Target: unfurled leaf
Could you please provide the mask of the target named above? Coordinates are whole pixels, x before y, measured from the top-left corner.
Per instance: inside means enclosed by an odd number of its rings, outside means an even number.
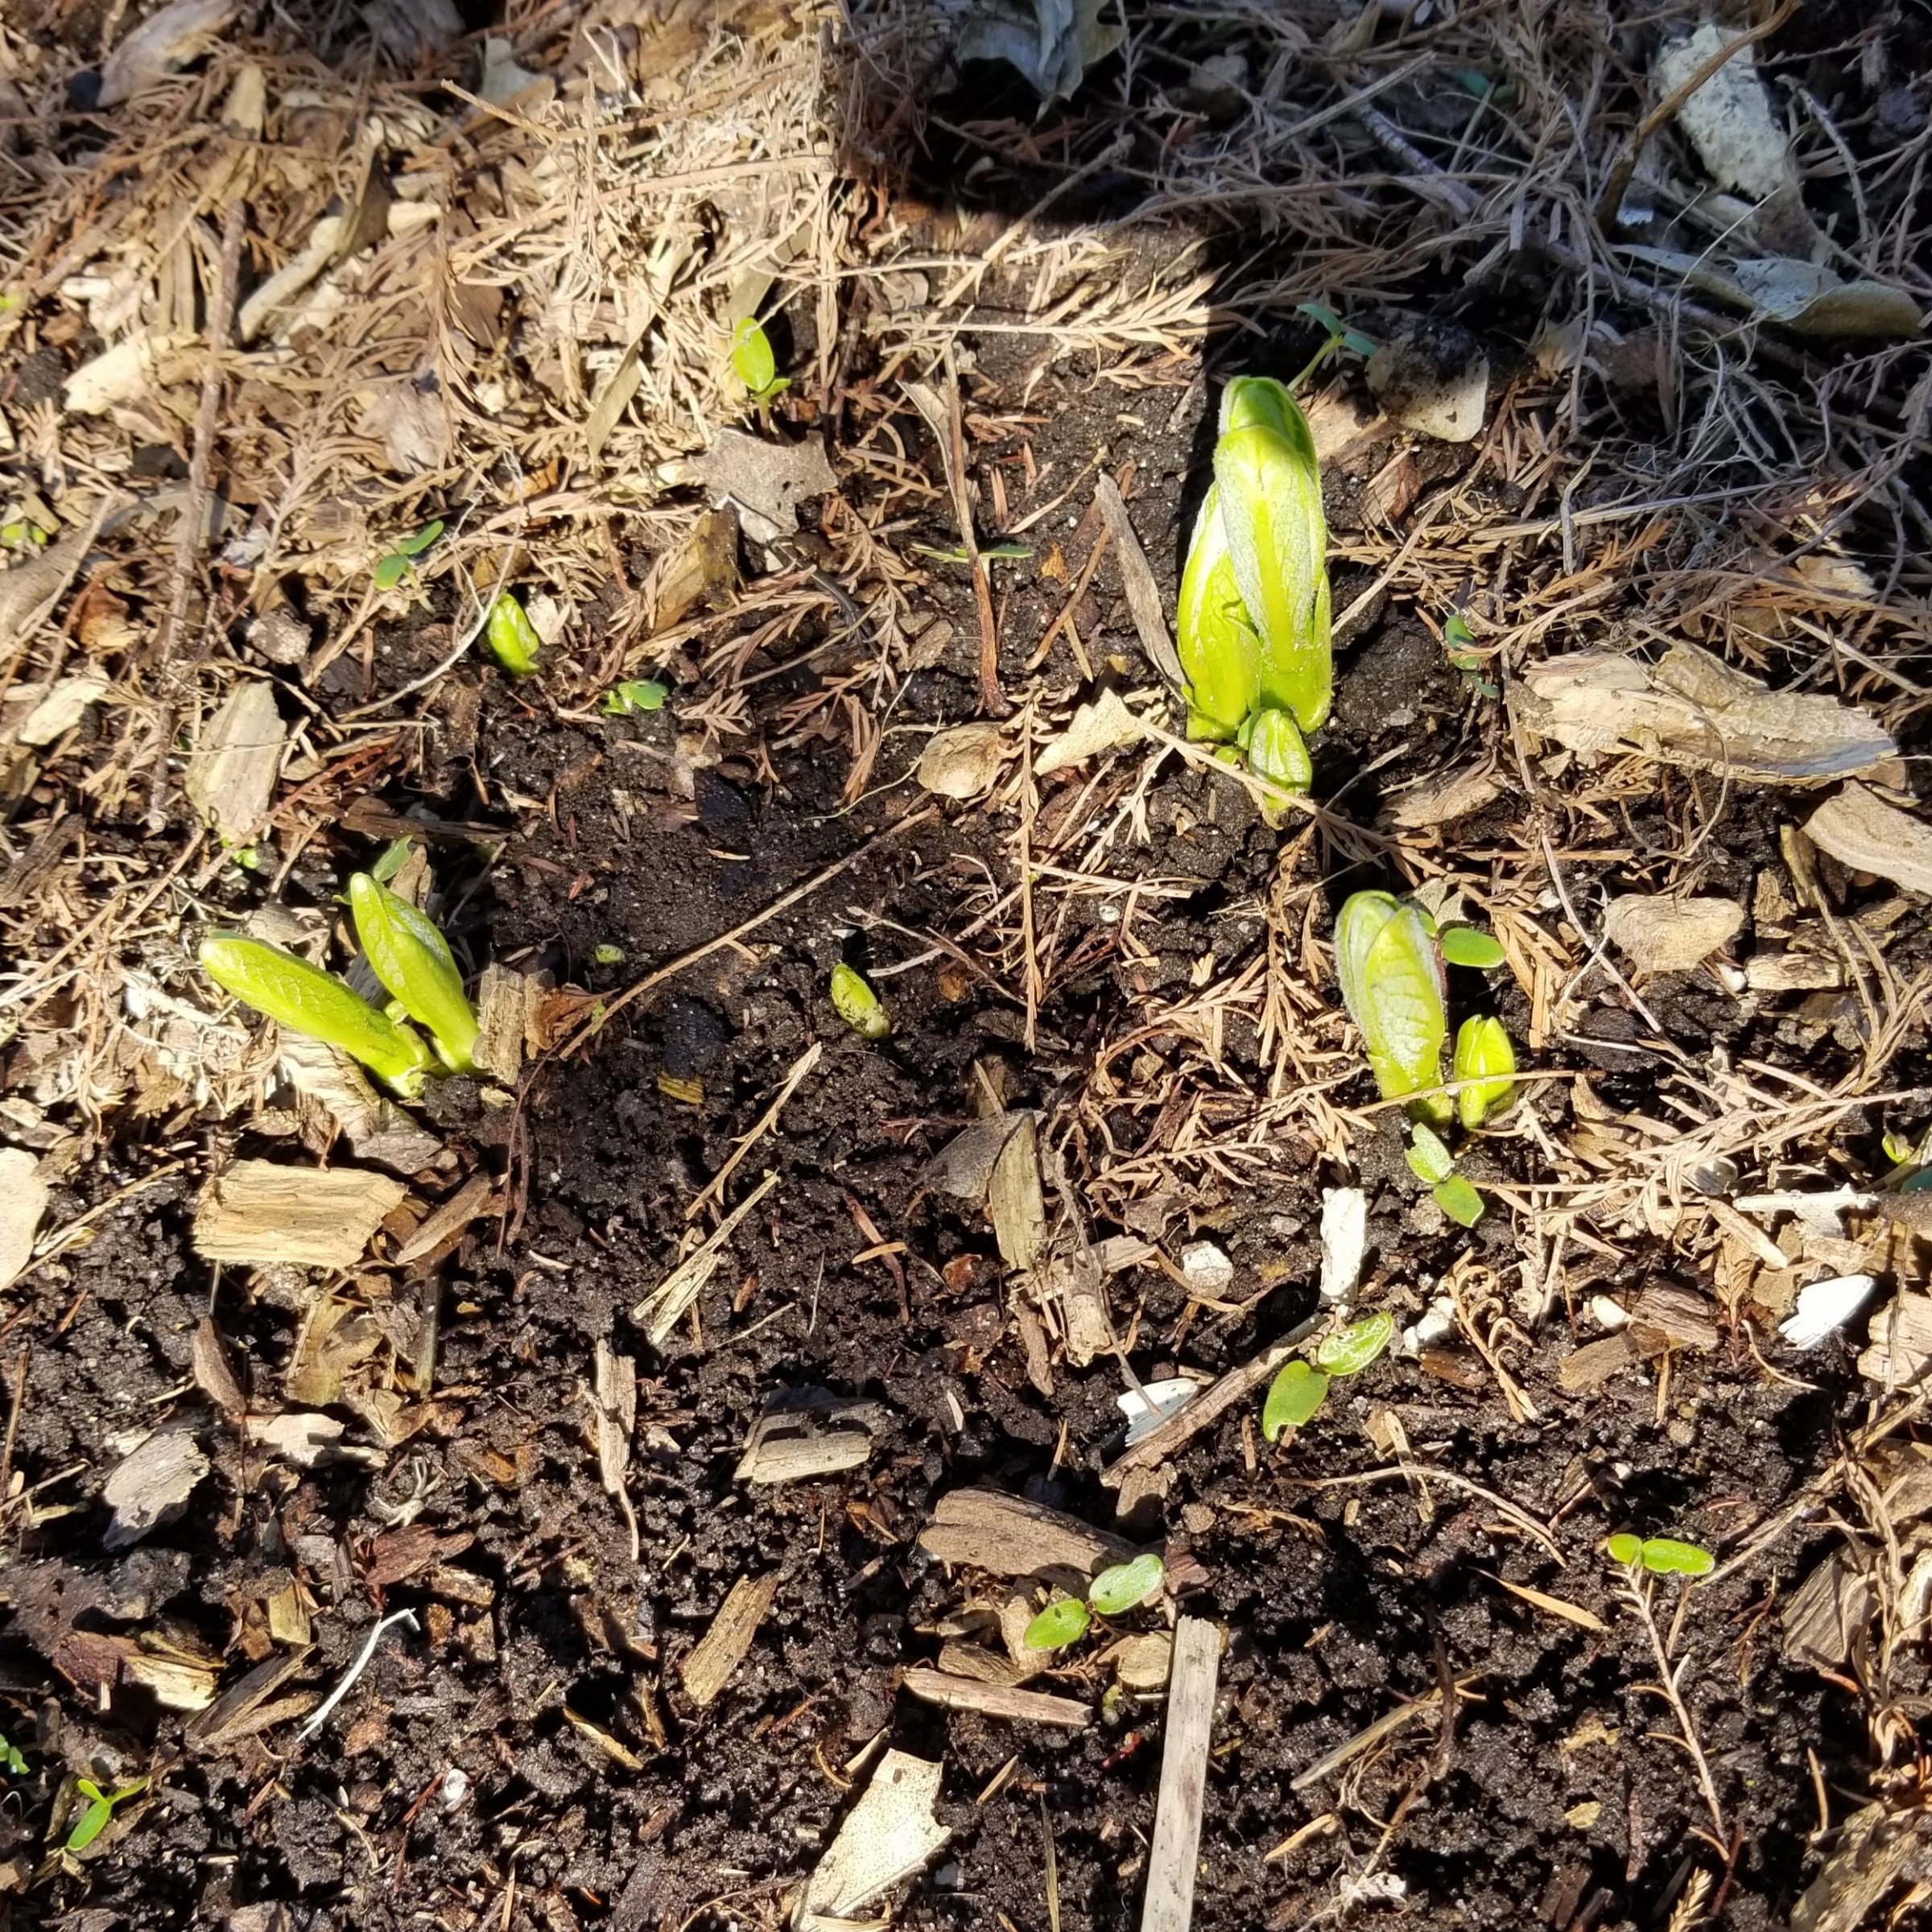
[[[1291,712],[1305,733],[1326,722],[1332,697],[1330,592],[1326,564],[1326,534],[1319,463],[1308,424],[1285,386],[1269,378],[1238,377],[1224,391],[1214,464],[1220,520],[1242,604],[1261,640],[1259,703]]]
[[[506,592],[498,596],[490,607],[486,628],[486,641],[492,654],[505,670],[517,676],[526,675],[536,667],[543,642],[515,597]]]
[[[1454,1160],[1443,1139],[1426,1124],[1420,1121],[1411,1124],[1411,1144],[1405,1152],[1409,1167],[1424,1184],[1433,1187],[1447,1179],[1454,1171]]]
[[[203,939],[197,954],[203,969],[226,991],[280,1025],[325,1042],[368,1067],[406,1098],[420,1091],[423,1071],[431,1059],[420,1037],[371,1006],[341,980],[278,947],[238,934],[215,933]]]
[[[1452,1061],[1452,1078],[1461,1084],[1456,1096],[1458,1113],[1463,1127],[1472,1131],[1481,1126],[1494,1109],[1508,1104],[1514,1096],[1516,1063],[1513,1046],[1500,1020],[1492,1016],[1477,1016],[1466,1020],[1457,1032]]]
[[[1187,683],[1188,735],[1192,740],[1233,741],[1259,702],[1261,643],[1242,601],[1220,511],[1219,485],[1211,485],[1198,515],[1183,575],[1177,614],[1177,650]]]
[[[1378,1311],[1323,1339],[1315,1358],[1317,1368],[1331,1377],[1358,1373],[1374,1362],[1387,1348],[1394,1334],[1394,1317],[1385,1311]]]
[[[776,378],[775,356],[766,331],[754,316],[746,316],[738,322],[734,331],[732,351],[733,367],[746,389],[756,398],[769,390]]]
[[[1484,1201],[1476,1188],[1463,1175],[1453,1174],[1432,1189],[1432,1198],[1450,1218],[1465,1228],[1475,1226],[1485,1211]]]
[[[1442,927],[1437,938],[1443,959],[1448,964],[1484,969],[1505,964],[1507,956],[1500,943],[1492,936],[1468,926],[1456,924]]]
[[[1261,1430],[1267,1442],[1274,1443],[1286,1427],[1302,1427],[1321,1407],[1328,1390],[1329,1377],[1298,1357],[1286,1363],[1274,1379],[1264,1403]]]
[[[1442,1051],[1447,1032],[1443,971],[1426,914],[1411,901],[1398,902],[1385,892],[1365,891],[1352,894],[1342,908],[1335,932],[1335,958],[1344,1003],[1362,1035],[1369,1063],[1385,1099],[1400,1099],[1440,1083]],[[1451,1110],[1445,1096],[1430,1096],[1414,1102],[1414,1110],[1432,1121],[1447,1121]]]
[[[469,1071],[478,1031],[477,1017],[464,993],[461,972],[441,931],[416,907],[365,873],[357,873],[349,881],[349,898],[358,943],[377,978],[408,1016],[431,1031],[439,1055],[453,1071]]]
[[[830,997],[840,1018],[855,1032],[870,1040],[885,1038],[890,1032],[890,1018],[883,1003],[865,979],[852,967],[841,962],[833,968],[830,981]]]
[[[399,540],[394,547],[403,556],[412,559],[422,554],[439,539],[445,527],[443,521],[436,520],[427,524],[409,536]]]
[[[65,1840],[65,1850],[77,1853],[93,1843],[109,1823],[115,1806],[146,1789],[147,1781],[144,1777],[111,1792],[105,1792],[89,1778],[76,1778],[76,1794],[89,1800]]]
[[[1645,1538],[1641,1547],[1641,1559],[1645,1568],[1653,1574],[1699,1577],[1709,1574],[1715,1567],[1715,1560],[1711,1553],[1695,1545],[1670,1538]]]
[[[1056,1599],[1030,1621],[1022,1639],[1026,1648],[1042,1650],[1057,1650],[1075,1642],[1086,1633],[1090,1620],[1088,1605],[1082,1599],[1065,1597]]]
[[[1613,1535],[1607,1540],[1606,1549],[1613,1560],[1624,1565],[1634,1564],[1641,1559],[1643,1548],[1643,1540],[1635,1534],[1625,1532]]]
[[[1122,1615],[1140,1605],[1160,1584],[1165,1572],[1162,1559],[1158,1554],[1148,1553],[1102,1571],[1090,1583],[1087,1600],[1095,1612],[1107,1617]]]
[[[386,592],[394,588],[409,569],[409,559],[398,552],[390,552],[378,561],[372,573],[374,587],[379,591]]]
[[[667,686],[654,679],[642,679],[621,681],[605,696],[602,710],[608,715],[620,716],[655,712],[662,708],[668,694]]]
[[[1256,775],[1297,796],[1307,795],[1313,782],[1312,766],[1305,743],[1292,716],[1283,709],[1264,708],[1255,713],[1244,737],[1249,767]],[[1279,801],[1264,801],[1261,808],[1265,819],[1272,826],[1279,824],[1289,808]]]

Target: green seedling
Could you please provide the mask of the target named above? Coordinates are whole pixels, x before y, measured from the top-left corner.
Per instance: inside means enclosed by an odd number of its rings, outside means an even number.
[[[1364,1040],[1369,1063],[1385,1100],[1405,1098],[1440,1083],[1442,1052],[1447,1031],[1443,968],[1426,914],[1411,901],[1399,902],[1386,892],[1365,891],[1352,894],[1343,906],[1335,930],[1335,958],[1344,1001]],[[1421,1119],[1446,1123],[1451,1112],[1446,1096],[1430,1094],[1413,1100],[1410,1111]]]
[[[1302,1428],[1322,1406],[1328,1390],[1330,1377],[1298,1357],[1285,1364],[1271,1385],[1262,1410],[1262,1430],[1265,1441],[1274,1443],[1287,1427]]]
[[[1485,1204],[1476,1187],[1463,1174],[1453,1174],[1431,1189],[1432,1198],[1449,1218],[1465,1228],[1473,1228],[1485,1212]]]
[[[1354,1374],[1367,1368],[1385,1352],[1394,1335],[1394,1317],[1385,1311],[1375,1312],[1323,1339],[1314,1357],[1317,1369],[1331,1377]]]
[[[462,974],[440,930],[416,907],[365,873],[357,873],[349,881],[349,900],[359,945],[374,975],[405,1013],[430,1032],[438,1055],[452,1072],[469,1072],[478,1031],[477,1019],[464,991]]]
[[[3,1736],[0,1736],[0,1768],[13,1776],[26,1776],[30,1769],[27,1761],[19,1748]]]
[[[1104,1616],[1119,1616],[1140,1606],[1160,1585],[1165,1573],[1162,1558],[1157,1554],[1148,1553],[1102,1571],[1090,1583],[1087,1600],[1093,1611]]]
[[[502,667],[515,677],[526,675],[536,668],[543,642],[515,597],[506,592],[497,596],[489,609],[485,631],[488,648]]]
[[[1296,796],[1305,796],[1312,787],[1313,768],[1302,733],[1289,712],[1269,707],[1256,711],[1244,729],[1241,740],[1251,770],[1258,777]],[[1261,807],[1264,819],[1271,828],[1278,827],[1289,809],[1281,800],[1265,799]]]
[[[94,1841],[108,1824],[117,1806],[147,1789],[145,1777],[107,1794],[91,1780],[83,1777],[76,1779],[76,1791],[89,1802],[68,1833],[64,1849],[76,1854]]]
[[[212,933],[203,939],[197,952],[200,966],[219,986],[278,1024],[332,1046],[366,1066],[404,1098],[416,1097],[432,1055],[419,1035],[369,1005],[344,982],[280,947],[239,934]]]
[[[733,367],[755,404],[763,407],[790,386],[789,379],[777,377],[775,356],[767,333],[754,316],[746,316],[738,322],[733,332],[732,357]]]
[[[1678,1575],[1695,1579],[1708,1575],[1715,1567],[1712,1554],[1695,1545],[1671,1538],[1641,1538],[1627,1531],[1608,1538],[1605,1546],[1614,1561],[1629,1567],[1639,1566],[1654,1575]]]
[[[1349,328],[1335,312],[1322,303],[1310,301],[1298,304],[1296,312],[1312,320],[1327,332],[1330,339],[1316,361],[1323,359],[1337,346],[1349,353],[1364,358],[1374,355],[1379,345],[1376,341],[1359,331]]]
[[[612,943],[600,943],[594,949],[592,958],[598,965],[609,966],[621,964],[625,956],[622,947]]]
[[[1064,1648],[1078,1641],[1087,1631],[1090,1620],[1088,1604],[1080,1598],[1062,1597],[1054,1600],[1030,1620],[1023,1635],[1022,1644],[1028,1649],[1050,1651]]]
[[[1410,1146],[1405,1150],[1407,1163],[1419,1181],[1432,1187],[1447,1180],[1455,1172],[1453,1158],[1445,1142],[1426,1123],[1412,1122]]]
[[[602,708],[606,715],[621,716],[653,712],[662,708],[668,695],[667,687],[655,679],[641,679],[621,681],[605,696]]]
[[[1472,632],[1461,613],[1453,611],[1443,623],[1443,641],[1451,666],[1462,674],[1465,683],[1488,698],[1500,697],[1499,687],[1481,677],[1484,659]]]
[[[1506,954],[1499,943],[1491,935],[1467,925],[1453,924],[1440,928],[1437,936],[1441,955],[1447,964],[1480,969],[1492,968],[1505,964]]]
[[[1024,560],[1035,555],[1032,547],[1016,543],[997,543],[978,546],[977,555],[983,560]],[[908,547],[915,552],[936,560],[964,564],[972,562],[973,554],[963,546],[950,547],[939,547],[914,543]]]
[[[1472,1131],[1480,1127],[1496,1109],[1507,1106],[1514,1097],[1516,1064],[1513,1046],[1500,1021],[1491,1015],[1466,1019],[1457,1032],[1452,1059],[1452,1077],[1460,1084],[1456,1097],[1459,1117],[1464,1129]]]
[[[392,841],[370,866],[369,874],[380,884],[387,885],[403,869],[416,848],[416,840],[406,836]]]
[[[865,1039],[879,1040],[887,1037],[892,1029],[887,1009],[864,976],[850,966],[841,962],[832,970],[829,990],[834,1008],[847,1026]]]
[[[1210,486],[1197,518],[1183,574],[1177,613],[1177,649],[1187,686],[1189,738],[1217,742],[1232,741],[1259,704],[1261,645],[1243,603],[1221,516],[1219,484]]]
[[[441,520],[430,522],[396,543],[393,549],[378,561],[372,573],[375,588],[385,592],[395,588],[413,569],[413,561],[436,542],[446,527]]]

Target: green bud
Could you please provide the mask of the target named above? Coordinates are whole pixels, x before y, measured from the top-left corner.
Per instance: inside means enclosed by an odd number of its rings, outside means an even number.
[[[1327,720],[1332,697],[1330,591],[1325,563],[1326,532],[1319,464],[1308,424],[1286,386],[1269,378],[1242,377],[1232,379],[1224,393],[1214,464],[1222,524],[1241,598],[1261,640],[1259,675],[1261,704],[1291,712],[1304,732],[1312,732]]]
[[[1402,1098],[1440,1083],[1442,1051],[1447,1033],[1443,971],[1425,913],[1411,902],[1398,902],[1385,892],[1354,893],[1343,906],[1335,931],[1335,959],[1344,1004],[1362,1035],[1370,1065],[1385,1100]],[[1447,1121],[1451,1110],[1444,1096],[1433,1095],[1413,1103],[1415,1112],[1429,1120]]]
[[[854,1031],[869,1040],[884,1039],[891,1030],[890,1017],[885,1006],[869,983],[857,970],[842,962],[832,969],[829,989],[832,1001],[840,1018]]]
[[[215,933],[204,937],[197,952],[201,967],[220,987],[280,1025],[328,1044],[365,1064],[406,1098],[420,1092],[423,1069],[430,1063],[431,1055],[415,1033],[392,1022],[336,978],[279,947],[239,934]]]
[[[1492,1016],[1478,1016],[1466,1020],[1457,1031],[1452,1062],[1453,1080],[1477,1084],[1462,1085],[1456,1096],[1459,1116],[1465,1129],[1479,1129],[1494,1110],[1508,1105],[1514,1097],[1516,1062],[1512,1044],[1500,1020]]]
[[[541,640],[516,597],[506,592],[499,595],[490,607],[486,629],[487,646],[501,666],[513,675],[523,676],[535,670],[541,649]]]
[[[1259,700],[1261,645],[1244,606],[1220,512],[1218,485],[1211,485],[1197,518],[1182,578],[1177,613],[1177,650],[1187,683],[1189,738],[1224,741],[1234,739]]]
[[[1255,712],[1245,731],[1245,746],[1250,769],[1256,775],[1295,795],[1305,796],[1312,786],[1312,766],[1306,745],[1291,714],[1285,710],[1265,708]],[[1265,799],[1261,810],[1270,827],[1279,825],[1290,808],[1278,800]]]
[[[446,940],[436,926],[411,903],[365,873],[357,873],[349,881],[349,899],[359,944],[377,978],[410,1017],[430,1030],[439,1055],[452,1071],[469,1071],[478,1030],[477,1018],[464,991],[462,976]]]

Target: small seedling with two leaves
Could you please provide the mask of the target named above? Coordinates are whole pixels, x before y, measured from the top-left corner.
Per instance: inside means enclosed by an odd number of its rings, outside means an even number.
[[[1092,1580],[1084,1599],[1064,1596],[1055,1599],[1030,1621],[1022,1640],[1028,1649],[1054,1651],[1067,1647],[1086,1633],[1093,1613],[1106,1618],[1125,1615],[1144,1604],[1160,1587],[1164,1577],[1164,1563],[1159,1554],[1150,1552],[1104,1570]]]
[[[662,708],[669,693],[666,685],[654,679],[638,679],[621,681],[605,695],[602,708],[605,715],[617,716],[654,712]]]
[[[754,316],[746,316],[738,322],[733,334],[732,366],[757,407],[766,407],[791,386],[790,379],[777,376],[774,352],[766,331]]]
[[[440,520],[435,520],[398,541],[391,550],[378,560],[373,572],[374,588],[381,592],[393,590],[407,576],[414,575],[414,560],[429,549],[441,537],[446,525]]]
[[[1653,1575],[1678,1575],[1693,1579],[1709,1575],[1715,1565],[1711,1553],[1694,1544],[1668,1538],[1645,1538],[1625,1531],[1608,1538],[1605,1549],[1614,1561],[1633,1570],[1638,1567]]]
[[[88,1802],[71,1828],[64,1842],[64,1850],[76,1854],[92,1843],[108,1825],[116,1806],[145,1790],[148,1781],[143,1777],[106,1793],[92,1780],[80,1777],[76,1780],[76,1793]]]
[[[29,1770],[27,1762],[18,1747],[0,1735],[0,1767],[11,1776],[26,1776]]]
[[[1265,1440],[1274,1443],[1286,1429],[1303,1427],[1323,1406],[1332,1379],[1364,1371],[1385,1352],[1394,1336],[1394,1317],[1385,1311],[1378,1311],[1323,1337],[1317,1347],[1313,1364],[1298,1356],[1286,1364],[1278,1373],[1265,1399],[1261,1429]]]

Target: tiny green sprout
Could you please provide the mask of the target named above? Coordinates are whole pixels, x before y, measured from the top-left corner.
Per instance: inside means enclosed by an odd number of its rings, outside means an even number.
[[[453,1072],[469,1072],[479,1030],[476,1015],[464,993],[461,972],[440,930],[415,906],[365,873],[351,877],[349,900],[358,943],[374,975],[407,1016],[430,1030],[438,1055]]]
[[[1265,1440],[1273,1444],[1286,1428],[1304,1426],[1322,1406],[1327,1394],[1330,1377],[1298,1357],[1286,1363],[1272,1383],[1263,1406],[1262,1430]]]
[[[1387,1349],[1394,1335],[1393,1315],[1380,1310],[1323,1339],[1315,1352],[1315,1367],[1331,1377],[1356,1373],[1369,1366]]]
[[[440,538],[445,526],[441,520],[435,520],[398,541],[390,551],[379,559],[373,572],[374,585],[378,591],[391,591],[411,570],[412,560],[423,553]]]
[[[1088,1604],[1080,1598],[1062,1597],[1055,1600],[1030,1620],[1022,1637],[1025,1648],[1045,1651],[1059,1650],[1078,1641],[1086,1633],[1090,1621]]]
[[[1119,1616],[1138,1607],[1160,1586],[1165,1573],[1162,1556],[1150,1552],[1104,1570],[1090,1583],[1087,1600],[1093,1611],[1104,1616]]]
[[[543,642],[518,600],[507,592],[498,595],[489,609],[485,634],[489,650],[506,671],[516,676],[526,675],[535,670]]]
[[[1016,543],[1005,542],[979,545],[978,554],[982,560],[1025,560],[1035,554],[1030,547]],[[968,564],[973,555],[963,546],[943,548],[914,543],[908,547],[915,552],[939,561]]]
[[[1645,1569],[1654,1575],[1677,1575],[1694,1578],[1707,1575],[1715,1568],[1715,1560],[1711,1553],[1695,1545],[1671,1538],[1646,1538],[1643,1544],[1641,1559]]]
[[[0,1736],[0,1765],[11,1776],[25,1776],[30,1769],[27,1761],[19,1748],[3,1736]]]
[[[419,1036],[369,1005],[341,980],[279,947],[238,933],[209,933],[197,951],[200,965],[217,985],[250,1007],[292,1030],[323,1041],[369,1067],[405,1099],[416,1097],[431,1055]]]
[[[754,316],[745,316],[738,322],[733,332],[732,354],[733,368],[757,405],[766,406],[791,386],[788,379],[777,376],[775,356],[767,333]]]
[[[1480,671],[1482,659],[1476,653],[1476,640],[1467,621],[1459,612],[1452,612],[1443,624],[1443,640],[1451,666],[1459,671],[1470,673]]]
[[[1379,346],[1375,340],[1348,326],[1333,310],[1321,303],[1311,301],[1297,304],[1297,312],[1314,321],[1327,332],[1331,340],[1323,352],[1324,355],[1337,345],[1364,359],[1374,354]]]
[[[1888,1129],[1882,1137],[1881,1147],[1886,1159],[1895,1166],[1904,1166],[1913,1160],[1916,1150],[1913,1143]]]
[[[1606,1548],[1612,1560],[1625,1566],[1634,1565],[1641,1560],[1643,1546],[1643,1539],[1633,1534],[1626,1532],[1612,1535],[1607,1541]]]
[[[1439,1084],[1447,1027],[1443,968],[1427,915],[1414,901],[1398,901],[1385,891],[1360,891],[1349,896],[1338,918],[1334,947],[1344,1002],[1363,1037],[1368,1059],[1384,1099],[1402,1099]],[[1445,1096],[1428,1095],[1411,1103],[1419,1117],[1446,1123],[1451,1110]]]
[[[0,543],[10,547],[19,547],[30,541],[30,526],[23,520],[15,519],[0,525]]]
[[[1465,1021],[1457,1033],[1452,1061],[1453,1080],[1462,1084],[1456,1096],[1459,1116],[1464,1128],[1474,1132],[1496,1108],[1508,1105],[1514,1096],[1516,1063],[1513,1046],[1501,1022],[1492,1016],[1475,1016]]]
[[[261,863],[259,849],[253,844],[233,848],[229,855],[237,866],[246,871],[254,872],[258,869]]]
[[[1241,741],[1247,753],[1249,767],[1256,776],[1295,796],[1305,796],[1313,786],[1313,769],[1304,740],[1291,714],[1278,708],[1257,709],[1243,729]],[[1290,809],[1282,801],[1265,799],[1261,807],[1264,819],[1272,828],[1279,825]]]
[[[378,884],[387,885],[402,871],[415,848],[416,840],[406,836],[393,840],[378,857],[369,868],[369,874]]]
[[[829,990],[833,1006],[846,1025],[865,1039],[884,1039],[891,1031],[890,1019],[884,1004],[863,976],[847,964],[840,963],[832,970]]]
[[[65,1840],[65,1850],[76,1854],[93,1842],[107,1825],[116,1806],[147,1788],[145,1777],[107,1794],[90,1779],[76,1778],[76,1792],[89,1801]]]
[[[1452,924],[1441,928],[1437,939],[1443,960],[1449,964],[1480,969],[1488,969],[1504,964],[1507,956],[1501,945],[1492,935],[1466,925]]]
[[[606,941],[599,944],[594,948],[593,959],[597,964],[609,966],[621,964],[625,956],[623,947]]]
[[[606,716],[624,716],[655,712],[662,708],[669,693],[667,687],[658,681],[647,678],[621,681],[606,694],[602,708]]]
[[[1464,1176],[1454,1173],[1432,1189],[1432,1198],[1448,1217],[1464,1228],[1473,1228],[1485,1212],[1485,1205],[1479,1191]]]
[[[1406,1162],[1420,1182],[1432,1187],[1447,1180],[1454,1171],[1454,1162],[1447,1146],[1439,1136],[1425,1123],[1417,1121],[1411,1125],[1411,1144],[1406,1152]]]

